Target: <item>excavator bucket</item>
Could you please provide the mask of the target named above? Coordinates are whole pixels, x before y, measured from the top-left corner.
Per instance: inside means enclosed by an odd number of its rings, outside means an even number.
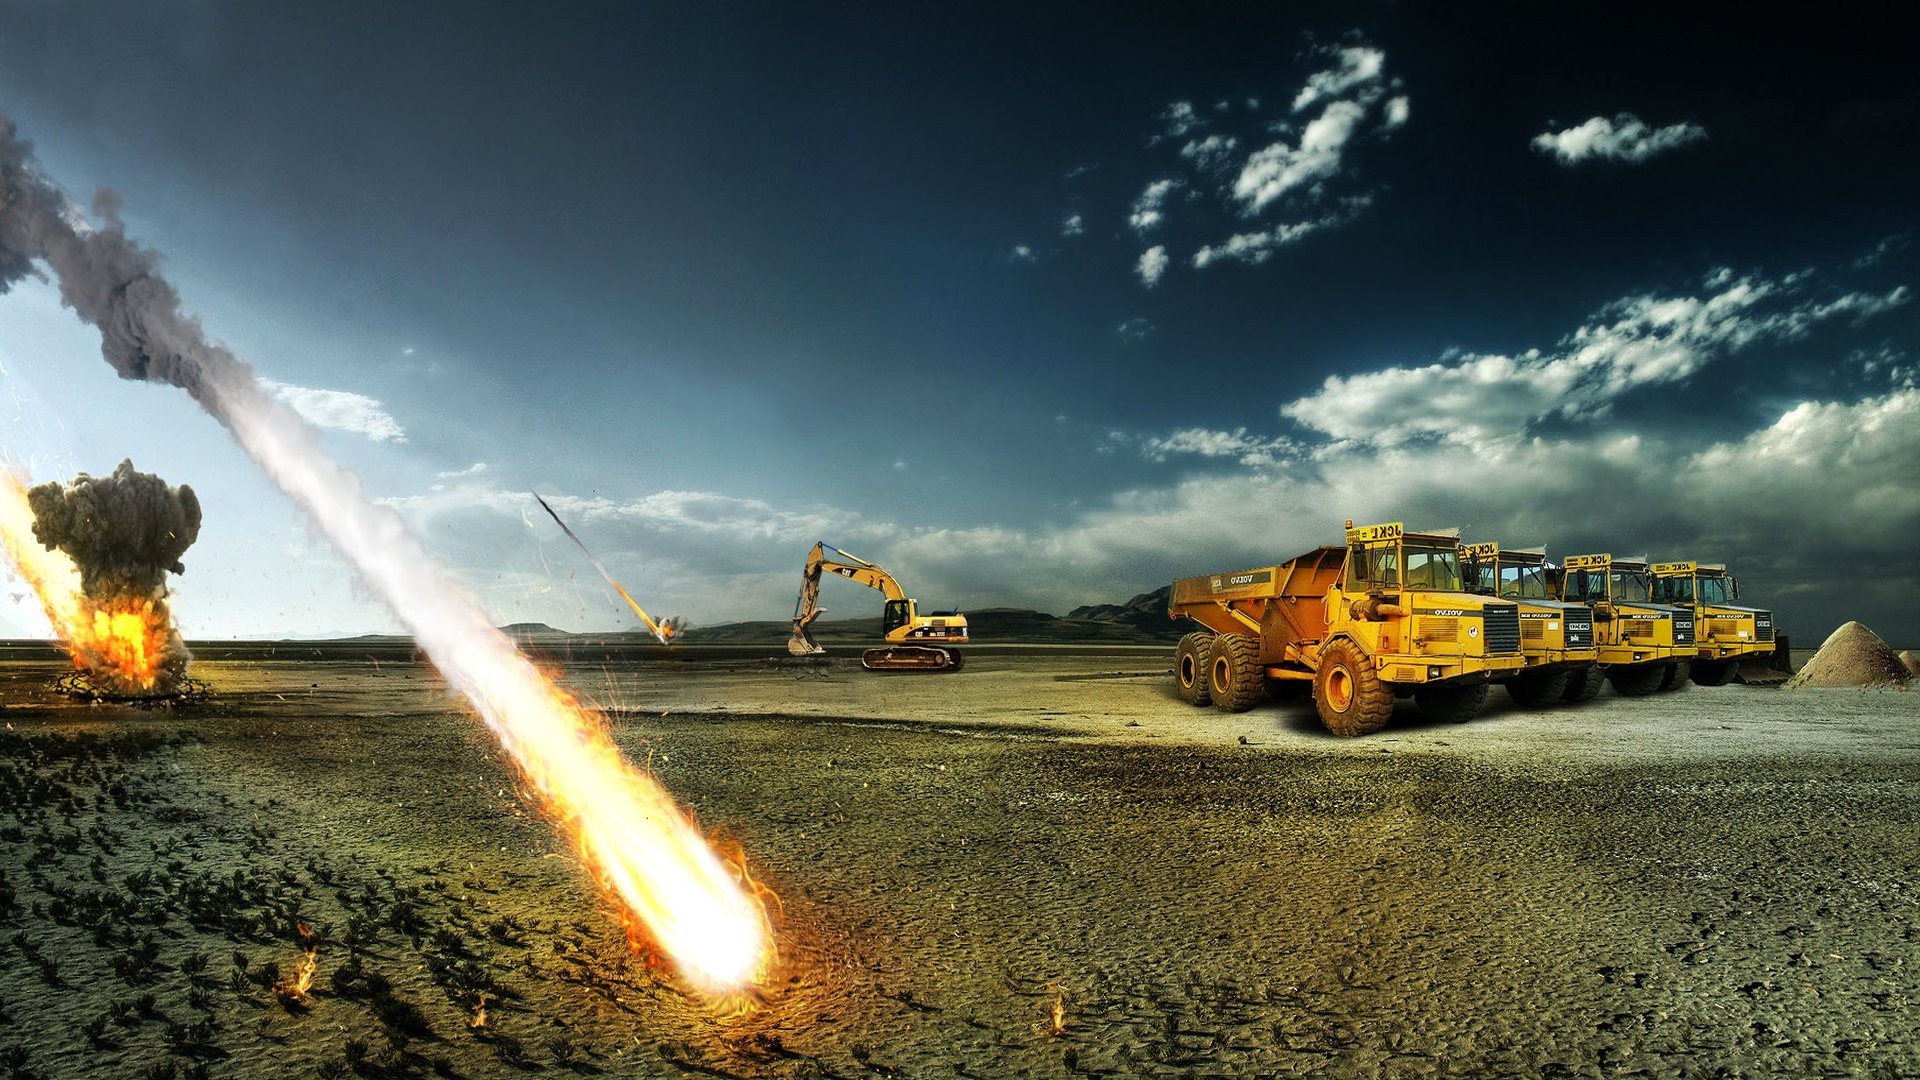
[[[787,646],[790,654],[796,656],[817,655],[827,651],[809,635],[807,625],[813,620],[809,618],[797,618],[793,620],[791,633]]]
[[[1736,678],[1744,684],[1766,685],[1784,682],[1793,674],[1789,642],[1786,635],[1780,635],[1776,639],[1774,652],[1763,655],[1753,655],[1743,658],[1736,672]]]

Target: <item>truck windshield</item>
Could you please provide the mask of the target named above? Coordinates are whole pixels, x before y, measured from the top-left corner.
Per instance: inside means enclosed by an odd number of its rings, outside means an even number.
[[[1406,558],[1406,587],[1413,589],[1428,589],[1444,591],[1462,591],[1463,585],[1457,548],[1422,548],[1407,545],[1405,552]]]
[[[1654,579],[1654,599],[1664,603],[1679,603],[1684,604],[1693,602],[1693,578],[1689,576],[1677,576]]]
[[[1703,603],[1716,604],[1726,604],[1737,598],[1737,591],[1731,578],[1722,576],[1702,576],[1698,582],[1699,598]]]
[[[1493,596],[1497,589],[1496,576],[1498,569],[1493,563],[1475,560],[1467,563],[1465,569],[1467,590]]]
[[[1570,570],[1566,572],[1564,586],[1564,599],[1576,602],[1599,602],[1608,600],[1607,576],[1603,570]]]
[[[1543,567],[1539,566],[1505,564],[1500,567],[1499,574],[1500,579],[1498,595],[1505,598],[1548,599],[1550,594]]]
[[[1612,583],[1615,601],[1650,600],[1649,575],[1644,571],[1615,570],[1612,575]]]

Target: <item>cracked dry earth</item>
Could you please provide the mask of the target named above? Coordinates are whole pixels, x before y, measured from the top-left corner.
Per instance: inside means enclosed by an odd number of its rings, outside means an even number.
[[[713,829],[724,828],[781,901],[779,970],[749,1009],[713,1007],[626,945],[619,923],[552,830],[516,793],[512,771],[481,726],[424,666],[315,648],[314,656],[198,663],[213,700],[176,711],[78,705],[49,690],[58,662],[14,659],[0,673],[0,1076],[722,1076],[1920,1076],[1920,694],[1722,687],[1534,713],[1500,702],[1467,726],[1433,728],[1409,711],[1379,736],[1346,742],[1323,735],[1306,704],[1273,702],[1237,717],[1185,707],[1170,694],[1165,650],[975,650],[959,676],[878,676],[849,665],[766,662],[728,653],[575,657],[567,683],[606,710],[617,740]],[[312,946],[317,967],[304,1002],[275,993]]]

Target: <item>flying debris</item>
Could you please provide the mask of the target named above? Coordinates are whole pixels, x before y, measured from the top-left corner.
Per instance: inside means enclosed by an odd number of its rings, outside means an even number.
[[[358,479],[323,453],[317,431],[267,393],[248,365],[206,337],[158,269],[156,256],[128,238],[111,192],[93,201],[99,226],[87,222],[64,191],[41,176],[9,118],[0,113],[0,295],[44,263],[57,278],[63,302],[101,334],[103,355],[123,378],[168,383],[185,389],[305,513],[357,572],[362,583],[384,600],[448,683],[466,696],[542,801],[548,817],[571,836],[593,876],[699,990],[718,995],[736,994],[767,977],[775,957],[768,912],[742,866],[724,860],[655,779],[625,760],[603,721],[553,684],[493,626],[484,608],[409,533],[397,513],[366,498]]]
[[[660,644],[669,645],[685,626],[685,621],[677,616],[658,622],[653,620],[559,516],[544,499],[534,492],[533,496],[565,533],[580,549],[605,579],[629,605]]]
[[[82,473],[69,484],[45,483],[24,491],[11,479],[6,490],[10,501],[23,499],[30,516],[31,540],[18,535],[19,509],[7,515],[7,547],[21,573],[35,589],[53,627],[86,680],[73,688],[86,694],[122,698],[159,698],[179,695],[188,688],[187,669],[192,657],[174,624],[168,605],[167,573],[185,573],[181,557],[199,535],[201,507],[190,486],[171,487],[159,477],[137,471],[127,459],[110,475],[98,478]],[[70,562],[78,580],[54,567],[54,552]],[[33,542],[45,551],[31,551]]]

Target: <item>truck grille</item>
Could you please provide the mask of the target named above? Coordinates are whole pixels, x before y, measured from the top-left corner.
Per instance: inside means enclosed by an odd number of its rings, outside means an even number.
[[[1590,608],[1569,609],[1565,614],[1566,644],[1567,648],[1584,648],[1593,646],[1593,619]]]
[[[1517,605],[1509,603],[1485,605],[1484,614],[1484,629],[1485,647],[1488,655],[1517,653],[1520,648],[1520,631]]]
[[[1694,616],[1689,612],[1676,612],[1673,618],[1673,641],[1675,645],[1693,645],[1695,641],[1694,630]]]
[[[1762,610],[1755,613],[1755,640],[1765,642],[1774,640],[1773,616],[1770,611]]]

